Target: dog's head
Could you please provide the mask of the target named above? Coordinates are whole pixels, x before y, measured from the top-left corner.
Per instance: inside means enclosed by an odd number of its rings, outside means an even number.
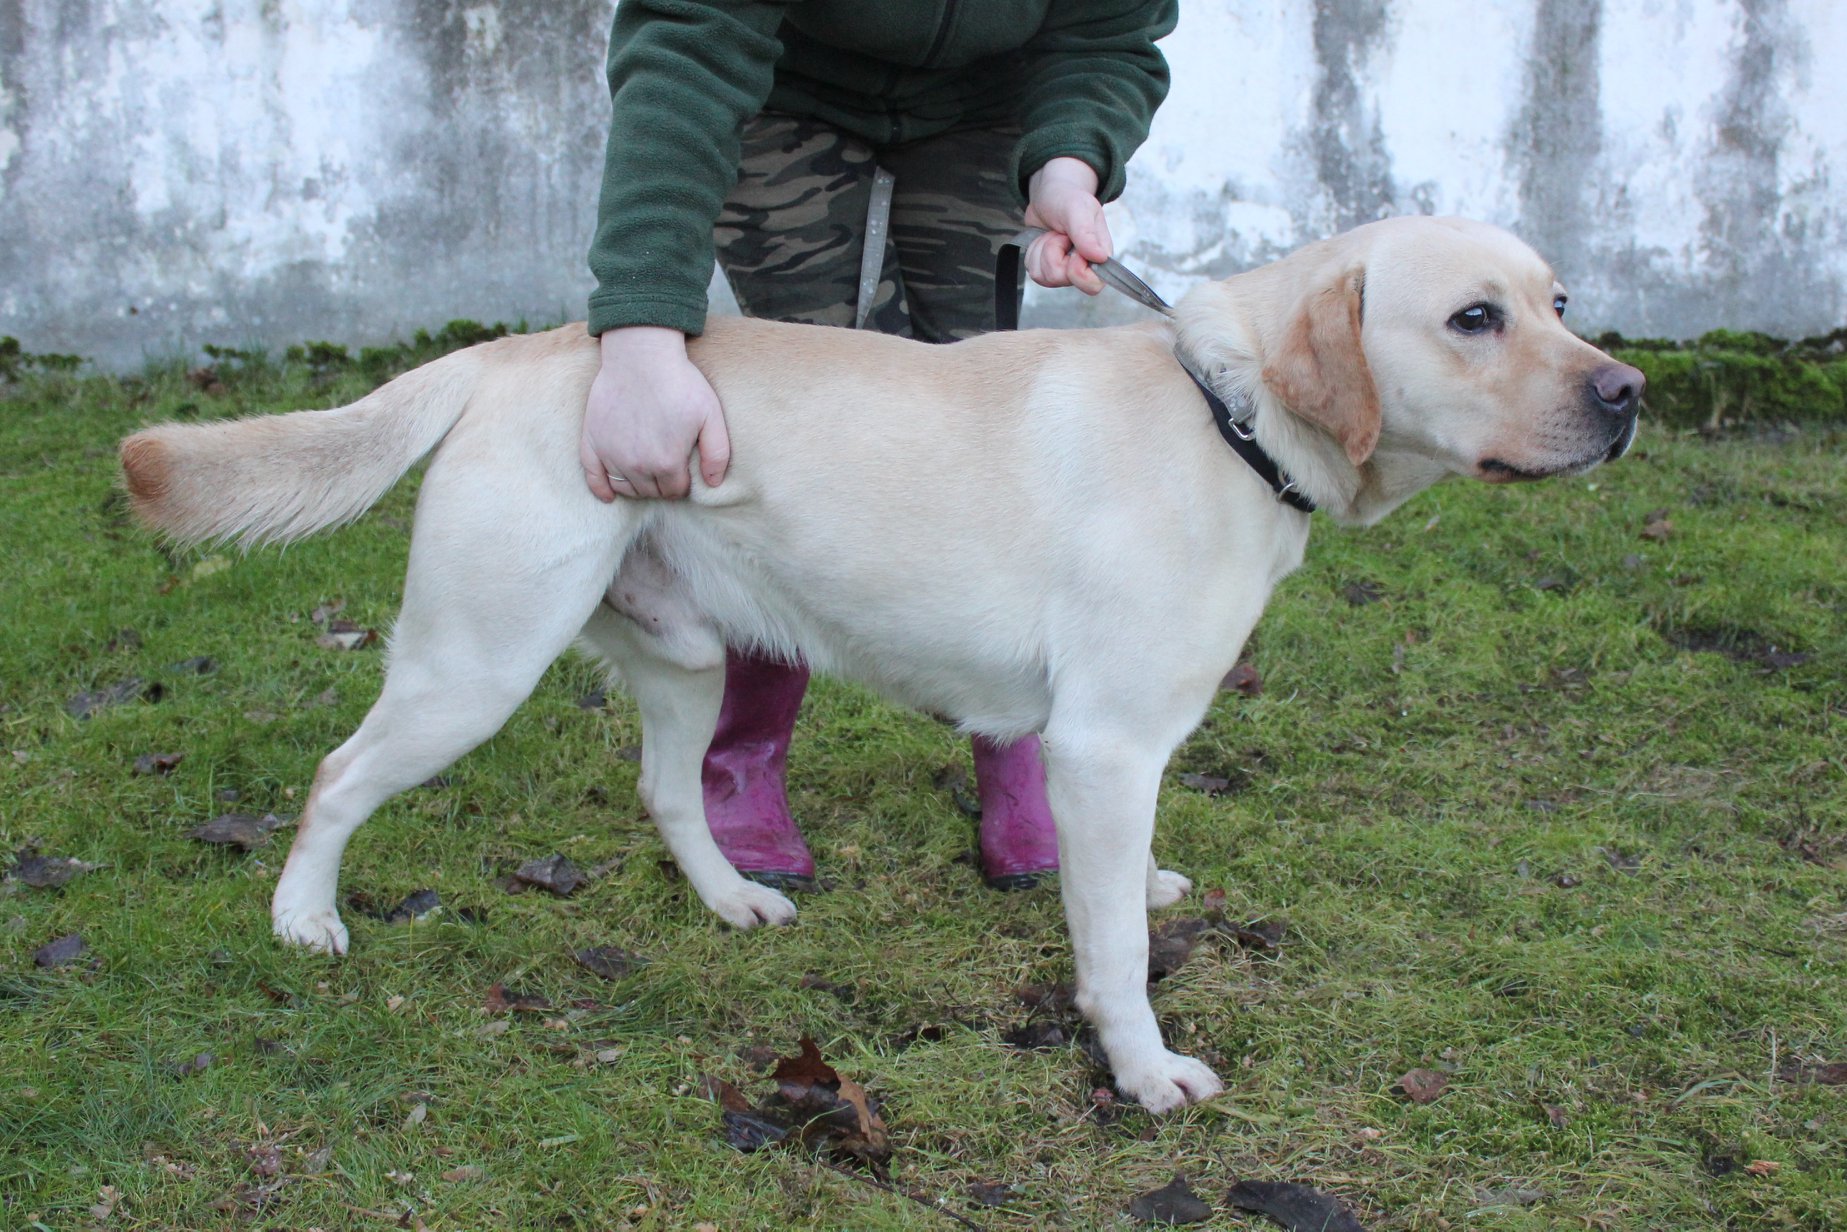
[[[1463,220],[1414,217],[1369,224],[1224,284],[1241,329],[1246,379],[1265,407],[1285,412],[1258,426],[1266,445],[1312,494],[1343,497],[1326,505],[1359,521],[1371,521],[1444,474],[1465,474],[1496,483],[1580,473],[1624,453],[1634,438],[1644,376],[1572,334],[1563,323],[1566,295],[1547,265],[1526,245],[1499,228]],[[1200,331],[1183,318],[1183,346],[1192,345]]]

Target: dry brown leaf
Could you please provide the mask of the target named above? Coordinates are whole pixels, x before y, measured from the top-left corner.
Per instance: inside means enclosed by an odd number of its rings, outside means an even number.
[[[1450,1082],[1448,1075],[1434,1070],[1420,1068],[1411,1070],[1399,1078],[1393,1087],[1414,1103],[1424,1105],[1433,1102],[1443,1094]]]

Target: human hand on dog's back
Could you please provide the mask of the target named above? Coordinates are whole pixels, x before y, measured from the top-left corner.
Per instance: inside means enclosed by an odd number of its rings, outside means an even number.
[[[1058,157],[1048,160],[1029,180],[1029,204],[1024,218],[1028,225],[1046,228],[1049,233],[1033,242],[1025,255],[1025,268],[1034,281],[1049,288],[1072,286],[1094,296],[1105,286],[1090,265],[1108,260],[1114,253],[1098,194],[1099,181],[1096,171],[1078,158]]]
[[[696,448],[705,484],[717,487],[728,468],[730,449],[722,409],[708,382],[686,356],[684,334],[666,327],[634,326],[607,330],[599,336],[602,362],[588,396],[579,454],[588,488],[602,501],[622,496],[678,499],[691,489],[690,459]],[[1104,287],[1090,265],[1112,256],[1112,245],[1097,192],[1097,172],[1077,158],[1052,158],[1030,178],[1026,223],[1049,230],[1027,251],[1026,268],[1033,280],[1046,287],[1074,286],[1092,296]]]
[[[690,459],[696,449],[705,484],[715,487],[723,480],[730,459],[730,444],[719,400],[701,371],[687,358],[685,335],[677,330],[649,325],[609,329],[599,336],[602,363],[588,395],[579,453],[587,486],[599,500],[612,501],[618,496],[683,498],[691,488]]]

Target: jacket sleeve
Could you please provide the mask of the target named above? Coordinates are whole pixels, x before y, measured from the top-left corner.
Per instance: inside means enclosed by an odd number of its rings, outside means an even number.
[[[743,122],[760,109],[770,92],[781,45],[776,36],[785,5],[775,0],[621,0],[614,19],[606,68],[613,110],[589,266],[598,283],[589,300],[589,333],[596,334],[624,325],[657,325],[699,334],[706,318],[706,289],[713,264],[713,225],[736,178]]]
[[[1177,0],[1055,0],[1040,31],[1023,47],[1025,80],[1020,115],[1023,135],[1016,148],[1013,181],[1023,202],[1030,177],[1052,157],[1079,157],[1099,173],[1099,199],[1108,202],[1122,193],[1127,160],[1146,139],[1154,112],[1166,95],[1170,79],[1166,62],[1154,42],[1172,31],[1177,19]]]

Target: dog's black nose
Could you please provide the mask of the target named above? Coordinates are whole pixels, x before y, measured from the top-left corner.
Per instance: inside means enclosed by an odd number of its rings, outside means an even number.
[[[1626,418],[1632,417],[1637,413],[1645,384],[1645,376],[1640,370],[1626,364],[1610,363],[1595,370],[1590,377],[1591,388],[1600,407],[1608,413]]]

